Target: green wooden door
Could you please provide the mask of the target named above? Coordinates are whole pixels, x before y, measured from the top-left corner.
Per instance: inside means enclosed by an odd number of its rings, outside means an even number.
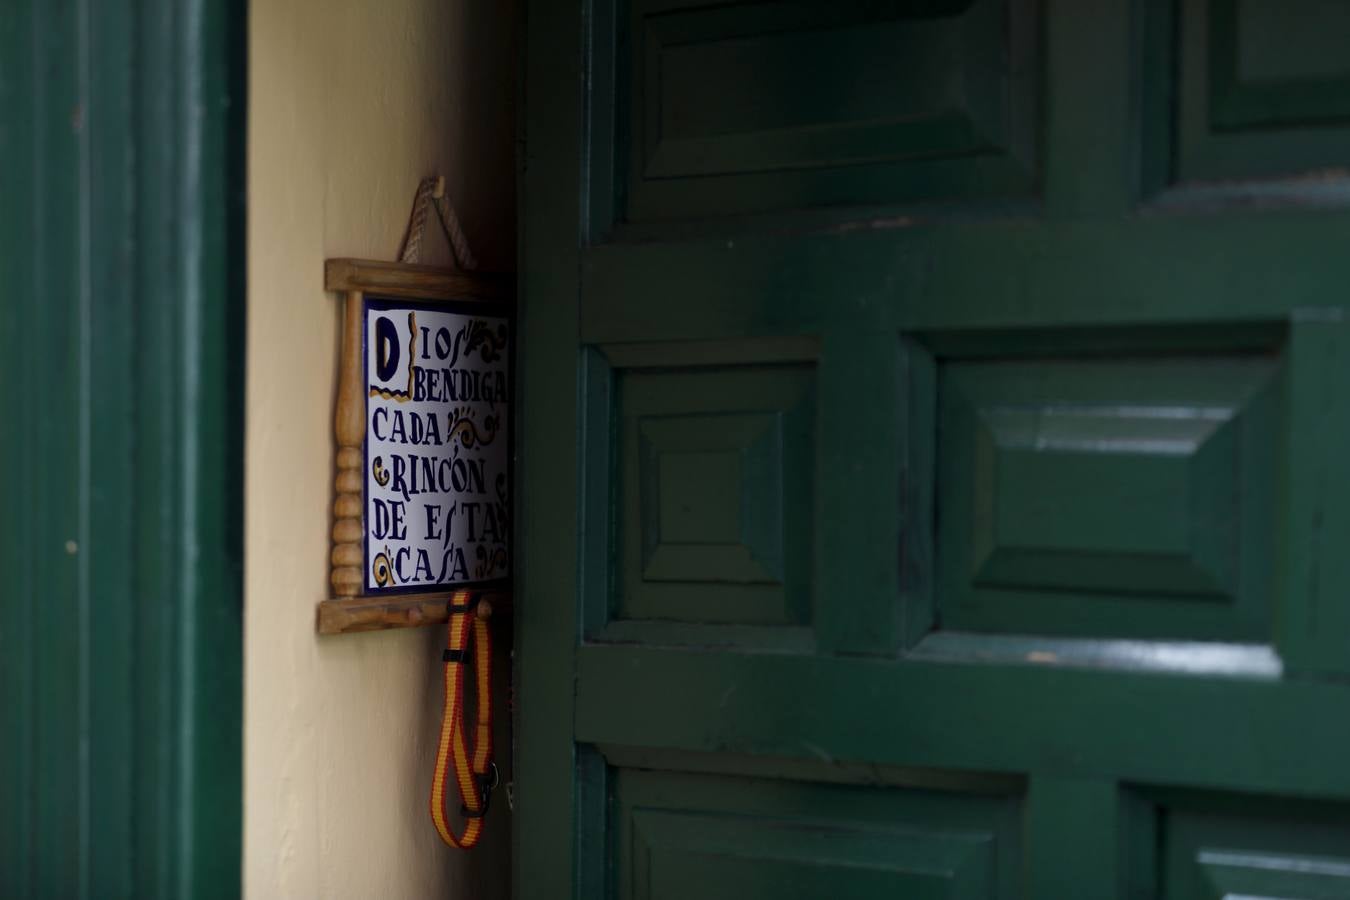
[[[171,898],[239,896],[241,832],[241,627],[243,272],[243,9],[225,0],[18,0],[0,11],[0,474],[0,898]]]
[[[1312,0],[923,0],[713,3],[689,0],[534,2],[528,13],[524,181],[517,838],[516,879],[520,897],[707,898],[1350,898],[1350,277],[1350,5]]]

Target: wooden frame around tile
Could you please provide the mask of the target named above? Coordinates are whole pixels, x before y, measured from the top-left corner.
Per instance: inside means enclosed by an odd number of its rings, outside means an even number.
[[[366,402],[362,373],[362,317],[366,295],[432,300],[476,300],[513,306],[513,280],[509,275],[469,273],[448,268],[334,257],[325,263],[325,289],[343,295],[344,309],[334,425],[336,470],[330,565],[331,598],[319,604],[315,626],[321,635],[443,623],[448,619],[447,606],[450,590],[406,595],[369,595],[364,593],[363,525],[363,448],[366,426]],[[494,615],[511,613],[511,590],[480,591],[479,598]]]

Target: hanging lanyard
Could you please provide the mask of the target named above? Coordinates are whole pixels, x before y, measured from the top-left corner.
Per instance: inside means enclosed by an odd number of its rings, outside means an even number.
[[[447,646],[443,653],[445,694],[444,709],[430,800],[432,820],[443,841],[454,848],[472,848],[479,840],[492,789],[497,786],[498,776],[492,756],[491,646],[486,605],[477,611],[468,591],[458,591],[450,599]],[[466,671],[471,661],[474,666],[476,698],[476,717],[471,749],[467,743],[464,696]],[[462,834],[455,834],[446,811],[447,782],[453,778],[461,804],[460,813],[464,821]]]

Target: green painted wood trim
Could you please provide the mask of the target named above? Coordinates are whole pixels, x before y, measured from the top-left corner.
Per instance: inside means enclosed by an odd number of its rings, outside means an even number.
[[[7,298],[0,306],[0,383],[7,387],[7,426],[0,430],[0,465],[6,473],[0,564],[10,579],[0,611],[0,649],[7,692],[19,701],[0,705],[0,893],[8,897],[46,896],[229,897],[240,891],[241,797],[241,564],[245,17],[242,4],[220,0],[95,2],[20,2],[0,22],[0,194],[0,276]]]
[[[1279,322],[1305,307],[1341,307],[1346,301],[1341,285],[1350,282],[1350,256],[1342,251],[1350,212],[1316,213],[1243,209],[1223,216],[1181,215],[1151,219],[1145,229],[1133,218],[1035,225],[1020,219],[839,233],[771,234],[673,243],[617,244],[587,249],[583,264],[582,336],[584,341],[705,340],[822,333],[849,305],[868,304],[872,321],[906,331],[1105,325],[1186,325],[1213,320],[1227,327],[1255,321]],[[1091,304],[1083,302],[1083,284],[1092,284]]]
[[[1117,900],[1121,897],[1122,845],[1120,830],[1123,823],[1117,785],[1109,780],[1068,779],[1038,775],[1031,778],[1026,804],[1027,880],[1026,897],[1072,897],[1084,900]]]
[[[964,663],[743,653],[738,654],[617,646],[585,646],[578,655],[576,734],[580,741],[631,747],[703,752],[748,753],[908,767],[954,768],[988,772],[1040,772],[1061,777],[1109,777],[1127,781],[1242,791],[1350,797],[1350,719],[1324,714],[1350,705],[1350,684],[1332,682],[1248,679],[1133,671],[1127,666],[1096,671],[1043,664]],[[1316,742],[1288,740],[1315,719],[1320,728]],[[669,699],[659,704],[647,702],[653,696]]]
[[[1342,586],[1350,582],[1350,556],[1345,549],[1350,543],[1350,480],[1346,476],[1345,449],[1350,443],[1350,328],[1342,309],[1299,311],[1290,329],[1290,362],[1286,380],[1287,473],[1282,481],[1285,523],[1278,534],[1282,601],[1277,608],[1276,639],[1291,671],[1297,673],[1327,673],[1342,677],[1350,672],[1350,606]]]
[[[81,471],[75,445],[62,438],[82,414],[78,374],[79,269],[68,263],[72,245],[60,246],[81,215],[75,182],[65,182],[79,168],[83,147],[68,123],[56,124],[53,107],[75,108],[80,89],[77,68],[43,66],[53,48],[33,38],[52,35],[58,45],[72,36],[61,33],[60,23],[75,13],[68,3],[22,5],[0,25],[0,84],[7,113],[1,124],[0,198],[12,199],[15,209],[0,216],[0,273],[8,297],[0,306],[5,387],[26,384],[25,372],[43,372],[46,360],[54,363],[32,391],[8,391],[7,425],[0,432],[0,461],[6,473],[25,473],[5,480],[5,513],[0,534],[7,583],[1,609],[0,656],[5,666],[5,693],[14,700],[3,704],[3,793],[0,797],[0,870],[5,894],[79,896],[88,880],[81,871],[91,852],[81,833],[79,811],[88,804],[87,773],[77,764],[85,662],[78,650],[87,631],[87,603],[80,590],[82,568],[76,555],[62,556],[70,540],[78,552]],[[126,883],[124,872],[108,872],[114,888]],[[50,303],[17,302],[35,295],[52,296]],[[46,715],[47,703],[66,711],[65,715]],[[66,259],[64,267],[51,265],[57,255]],[[72,847],[78,865],[69,865]]]
[[[1068,218],[1127,213],[1137,198],[1134,149],[1137,144],[1137,101],[1133,94],[1137,42],[1132,25],[1132,0],[1103,0],[1089,5],[1071,0],[1046,0],[1047,65],[1045,208],[1051,217]]]
[[[579,481],[587,454],[601,451],[580,447],[578,316],[579,266],[578,233],[584,218],[580,185],[582,50],[580,9],[572,3],[528,3],[525,22],[524,123],[525,146],[520,196],[529,199],[521,215],[519,278],[519,396],[516,538],[516,690],[520,703],[515,728],[516,813],[513,817],[513,894],[522,900],[586,895],[594,876],[578,872],[576,816],[595,807],[578,801],[577,784],[584,773],[586,785],[596,784],[595,768],[578,759],[572,736],[574,683],[572,678],[580,615],[578,573]]]
[[[826,332],[819,364],[819,421],[818,464],[816,602],[813,619],[822,651],[850,654],[892,654],[898,646],[900,621],[901,471],[903,461],[901,347],[895,332],[841,327]],[[848,614],[840,614],[839,598],[848,598]]]

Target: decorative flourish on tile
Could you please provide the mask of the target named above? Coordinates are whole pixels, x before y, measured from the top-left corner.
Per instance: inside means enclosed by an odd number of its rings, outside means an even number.
[[[477,563],[475,569],[475,578],[482,579],[489,577],[499,568],[505,573],[507,558],[504,548],[496,547],[489,553],[484,545],[480,544],[476,550]]]
[[[386,587],[394,585],[396,581],[389,557],[389,550],[386,545],[383,551],[375,556],[372,562],[372,572],[376,585],[380,587]]]
[[[475,446],[486,446],[492,443],[497,435],[500,425],[500,414],[491,413],[484,417],[481,429],[474,420],[475,413],[472,408],[467,406],[454,408],[449,415],[448,442],[452,443],[457,435],[464,448],[469,449]]]
[[[488,323],[482,320],[474,319],[469,326],[469,333],[464,352],[466,356],[471,355],[475,349],[480,349],[480,356],[484,362],[492,362],[500,358],[501,352],[507,347],[507,331],[505,323],[499,324],[495,332]]]
[[[382,457],[376,456],[372,463],[372,475],[377,483],[382,487],[387,486],[390,480],[390,475],[389,470],[385,469]]]

